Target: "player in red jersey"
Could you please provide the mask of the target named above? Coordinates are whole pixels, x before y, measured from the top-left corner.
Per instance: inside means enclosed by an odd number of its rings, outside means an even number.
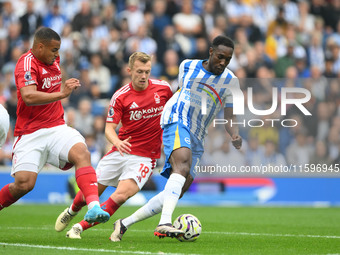
[[[114,145],[111,150],[101,159],[96,170],[98,179],[98,190],[100,195],[109,186],[117,187],[114,193],[100,206],[112,216],[118,209],[118,208],[141,189],[152,174],[156,159],[160,157],[162,140],[162,130],[160,126],[160,117],[165,104],[172,95],[170,85],[165,81],[149,79],[151,68],[151,56],[141,52],[137,52],[130,55],[128,71],[131,76],[132,80],[129,84],[125,85],[114,94],[111,100],[108,112],[105,131],[106,138]],[[77,193],[72,205],[59,215],[55,227],[56,231],[60,231],[64,230],[71,220],[78,212],[84,204],[82,191]],[[73,226],[67,233],[66,236],[73,239],[80,239],[82,232],[96,224],[89,224],[85,221],[81,221]],[[122,126],[119,130],[119,136],[115,130],[121,121]]]
[[[37,176],[45,164],[49,163],[66,171],[74,165],[77,183],[84,195],[88,209],[84,219],[89,222],[106,222],[109,218],[109,214],[100,208],[95,170],[91,167],[90,155],[83,138],[78,131],[66,125],[63,117],[64,111],[60,100],[69,96],[73,90],[80,86],[79,81],[73,78],[67,80],[62,85],[62,77],[59,65],[59,50],[61,42],[60,36],[50,28],[42,27],[36,31],[32,49],[19,58],[14,72],[18,98],[17,115],[17,120],[14,133],[15,139],[13,147],[12,174],[15,178],[14,183],[7,184],[0,191],[0,210],[11,205],[34,188]]]

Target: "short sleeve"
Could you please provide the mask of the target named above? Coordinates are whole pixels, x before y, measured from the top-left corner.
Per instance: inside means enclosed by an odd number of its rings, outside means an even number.
[[[225,107],[233,107],[233,92],[231,91],[240,91],[240,87],[238,78],[234,77],[233,77],[227,89],[227,94],[225,103]]]
[[[121,121],[123,109],[122,104],[120,98],[116,98],[114,94],[110,102],[110,103],[106,120],[106,122],[119,124],[118,123]]]
[[[178,82],[179,88],[182,88],[183,84],[183,80],[184,70],[185,64],[190,60],[185,59],[187,60],[182,61],[179,67]]]
[[[28,67],[30,68],[25,67],[25,63],[22,61],[18,63],[16,67],[15,74],[17,88],[19,89],[23,87],[36,84],[37,86],[37,69],[33,66]]]

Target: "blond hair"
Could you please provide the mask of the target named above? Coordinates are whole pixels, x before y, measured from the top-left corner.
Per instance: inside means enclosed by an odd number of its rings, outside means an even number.
[[[132,54],[129,58],[128,66],[132,69],[135,62],[137,60],[145,64],[150,61],[151,61],[151,56],[143,52],[136,52]]]

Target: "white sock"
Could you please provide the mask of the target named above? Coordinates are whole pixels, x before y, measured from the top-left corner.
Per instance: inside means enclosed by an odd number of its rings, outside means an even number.
[[[183,187],[186,180],[186,178],[180,174],[174,173],[172,174],[171,174],[165,186],[164,191],[164,200],[161,218],[159,224],[168,224],[168,223],[172,224],[172,214],[176,206]]]
[[[78,223],[77,223],[72,227],[77,227],[82,230],[80,231],[83,232],[83,227]]]
[[[144,206],[138,209],[138,210],[128,217],[122,220],[123,225],[127,228],[133,224],[153,216],[161,212],[163,206],[164,198],[164,191],[163,191],[158,194],[150,199]]]
[[[88,206],[88,210],[90,210],[96,205],[98,205],[100,208],[100,205],[98,201],[93,201],[89,203]]]
[[[78,214],[78,211],[76,212],[72,210],[72,204],[68,209],[68,213],[72,216],[74,216]]]

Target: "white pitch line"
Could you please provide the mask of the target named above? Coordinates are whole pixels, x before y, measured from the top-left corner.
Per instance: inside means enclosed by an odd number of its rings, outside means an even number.
[[[132,254],[153,255],[157,255],[161,254],[160,252],[156,252],[136,251],[116,250],[100,249],[90,249],[82,248],[68,247],[52,246],[46,245],[48,246],[42,245],[36,245],[20,243],[8,243],[0,242],[0,245],[8,246],[23,247],[31,248],[50,249],[62,250],[77,251],[95,252],[112,253],[116,253],[123,254],[121,253],[128,254]],[[184,255],[186,254],[180,253],[167,253],[165,254],[172,255]],[[193,255],[197,255],[199,254],[195,254]]]
[[[340,239],[340,236],[332,236],[314,235],[305,235],[301,234],[297,235],[293,234],[281,234],[263,233],[256,233],[238,232],[227,232],[209,231],[205,231],[203,232],[207,234],[230,235],[239,235],[258,236],[263,236],[282,237],[293,237],[312,238],[317,238],[336,239]],[[151,230],[150,231],[142,230],[131,230],[129,231],[142,232],[150,232]]]
[[[292,234],[281,234],[263,233],[256,233],[238,232],[205,232],[203,233],[214,234],[235,235],[239,235],[256,236],[262,236],[281,237],[292,237],[311,238],[317,238],[336,239],[340,239],[340,236],[334,236],[314,235],[310,235],[296,234],[298,235]]]
[[[209,231],[205,231],[202,233],[206,234],[229,235],[234,235],[255,236],[259,236],[280,237],[290,237],[311,238],[316,238],[335,239],[340,239],[340,236],[324,235],[293,234],[287,234],[263,233],[259,233],[239,232],[229,232]],[[43,226],[45,227],[0,227],[0,229],[10,229],[29,230],[54,230],[53,227]],[[151,233],[154,231],[152,230],[136,230],[132,229],[128,231],[131,232],[138,232]],[[108,231],[108,229],[91,229],[91,231]]]

